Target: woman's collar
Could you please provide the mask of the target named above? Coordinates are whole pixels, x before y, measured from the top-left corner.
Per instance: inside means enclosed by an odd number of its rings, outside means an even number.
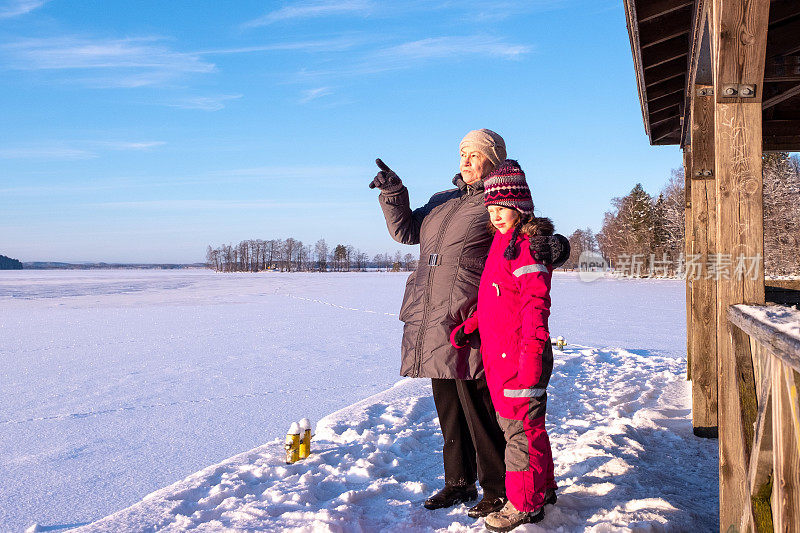
[[[468,185],[463,179],[462,175],[460,174],[456,174],[452,181],[460,190],[469,192],[470,194],[484,191],[484,181],[480,180]]]

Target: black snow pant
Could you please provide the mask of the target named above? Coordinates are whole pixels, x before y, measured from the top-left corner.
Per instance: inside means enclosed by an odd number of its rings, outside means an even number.
[[[478,480],[483,490],[484,497],[503,497],[505,493],[505,437],[498,423],[485,377],[473,380],[441,379],[432,379],[433,396],[444,438],[443,456],[446,485],[469,485]]]

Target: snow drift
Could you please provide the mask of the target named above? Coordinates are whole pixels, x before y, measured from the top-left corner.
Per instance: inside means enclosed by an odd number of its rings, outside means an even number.
[[[217,274],[207,271],[130,271],[5,271],[0,274],[0,479],[0,531],[20,532],[37,522],[39,531],[59,531],[82,526],[87,531],[210,530],[432,531],[481,529],[481,523],[466,518],[465,507],[429,512],[420,503],[442,484],[441,439],[427,380],[396,381],[401,328],[396,316],[406,278],[405,273]],[[551,334],[564,336],[570,344],[557,354],[549,395],[548,422],[561,489],[557,506],[548,508],[546,521],[527,530],[662,531],[717,529],[717,442],[696,439],[691,433],[689,388],[685,380],[684,283],[670,280],[603,280],[582,284],[575,275],[558,273],[553,277]],[[282,437],[290,423],[306,416],[318,421],[313,457],[295,465],[283,465]]]
[[[483,520],[468,519],[465,506],[429,512],[420,505],[424,499],[442,485],[441,436],[427,380],[403,380],[389,389],[325,417],[317,424],[312,457],[291,465],[285,465],[281,438],[208,468],[144,498],[140,503],[74,531],[78,532],[151,531],[329,531],[333,532],[410,531],[481,531]],[[716,468],[716,441],[702,441],[692,436],[688,404],[689,389],[681,376],[682,364],[671,358],[639,355],[626,351],[570,346],[556,352],[556,365],[550,387],[548,423],[560,488],[558,504],[547,507],[546,520],[521,531],[666,531],[711,530],[717,528],[717,489],[707,483]]]

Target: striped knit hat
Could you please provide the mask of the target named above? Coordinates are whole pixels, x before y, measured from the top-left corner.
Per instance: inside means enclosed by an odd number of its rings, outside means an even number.
[[[525,179],[525,175],[516,160],[507,159],[487,175],[484,181],[484,202],[485,206],[495,205],[515,209],[524,215],[532,216],[534,208],[531,192]]]

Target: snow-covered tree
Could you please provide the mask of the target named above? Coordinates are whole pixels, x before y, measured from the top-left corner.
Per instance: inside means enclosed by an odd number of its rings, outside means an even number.
[[[765,153],[763,159],[764,240],[765,275],[788,275],[800,273],[800,220],[800,163],[796,157],[791,157],[787,152]]]
[[[652,198],[639,183],[624,197],[611,199],[614,210],[605,214],[602,231],[597,237],[601,252],[606,258],[613,259],[623,254],[647,257],[652,253],[654,238],[654,203]]]
[[[576,229],[569,238],[570,246],[570,257],[564,265],[565,268],[578,268],[580,255],[585,251],[597,251],[597,240],[591,228]]]

